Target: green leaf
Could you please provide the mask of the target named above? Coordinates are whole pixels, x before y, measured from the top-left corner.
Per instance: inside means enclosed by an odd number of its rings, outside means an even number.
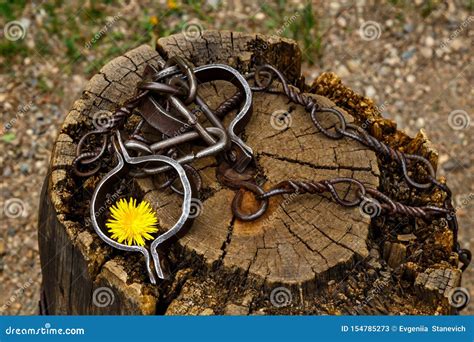
[[[14,139],[15,141],[16,135],[12,132],[7,132],[2,136],[2,140],[7,143],[11,143]]]

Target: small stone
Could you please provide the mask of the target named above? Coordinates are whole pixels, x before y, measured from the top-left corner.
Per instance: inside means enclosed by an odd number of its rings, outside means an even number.
[[[381,263],[375,260],[376,259],[372,259],[367,262],[367,264],[373,269],[374,269],[378,270],[382,268],[382,267]]]
[[[32,259],[34,256],[34,252],[33,250],[29,250],[26,252],[26,256],[28,259]]]
[[[378,72],[380,76],[385,76],[390,74],[391,70],[386,66],[382,66],[379,70]]]
[[[351,72],[358,72],[360,69],[360,63],[357,61],[352,59],[347,61],[347,66]]]
[[[373,98],[376,94],[376,89],[371,85],[367,87],[366,86],[365,93],[366,97]]]
[[[344,78],[349,76],[351,74],[345,65],[341,65],[336,69],[336,73],[339,77]]]
[[[439,154],[438,163],[441,165],[445,163],[445,162],[449,160],[449,155],[445,154],[441,154],[440,156]]]
[[[207,316],[214,315],[214,311],[212,309],[208,308],[204,309],[199,315],[203,316]]]
[[[451,43],[451,48],[455,51],[459,51],[464,45],[463,41],[462,40],[458,38],[459,39],[454,39]]]
[[[20,166],[20,171],[24,174],[28,174],[30,169],[29,165],[24,163],[23,162]]]
[[[343,293],[339,293],[336,295],[338,299],[342,301],[346,301],[347,300],[347,296]]]
[[[425,127],[425,119],[422,117],[418,117],[415,123],[415,124],[417,128],[421,128]]]
[[[451,158],[445,162],[446,163],[442,164],[442,168],[446,171],[449,171],[456,170],[469,165],[467,162],[461,162],[461,161],[454,158]]]
[[[431,36],[427,36],[425,40],[425,45],[429,47],[433,47],[435,43],[435,41]]]
[[[403,30],[407,33],[411,33],[414,29],[414,25],[411,23],[407,23],[403,26]]]
[[[337,2],[330,2],[329,4],[330,8],[334,11],[338,11],[339,10],[341,5]]]
[[[6,254],[6,250],[5,241],[2,239],[0,239],[0,255],[4,255]]]
[[[265,315],[266,313],[266,309],[264,308],[262,308],[253,313],[253,315]]]
[[[260,21],[265,19],[265,14],[261,12],[260,12],[256,14],[255,17],[256,20],[260,20]]]
[[[408,242],[416,240],[417,236],[412,233],[408,234],[401,234],[397,236],[397,239],[400,241],[404,242]]]
[[[411,49],[410,49],[402,53],[401,57],[403,58],[401,59],[408,60],[414,56],[416,50],[417,49],[413,48]]]
[[[347,23],[346,19],[343,17],[339,17],[336,21],[338,25],[342,27],[346,27]]]
[[[410,74],[411,75],[408,75],[406,79],[408,83],[414,83],[416,79],[416,77],[415,76]]]
[[[433,54],[433,50],[431,48],[427,47],[421,47],[420,50],[421,55],[425,58],[431,58]]]
[[[378,259],[380,258],[380,254],[378,250],[374,248],[372,248],[369,252],[370,257],[375,258],[373,259]]]
[[[207,2],[206,3],[211,6],[211,7],[216,8],[219,6],[219,2],[221,1],[217,0],[207,0]]]
[[[394,66],[399,63],[399,61],[398,57],[394,56],[395,57],[386,58],[385,60],[386,64],[388,64],[390,66]]]
[[[249,309],[250,308],[239,305],[234,304],[230,304],[226,306],[225,310],[225,314],[228,315],[248,315],[249,311]]]
[[[6,177],[8,177],[12,175],[12,170],[10,166],[8,165],[4,168],[3,172],[3,176]]]

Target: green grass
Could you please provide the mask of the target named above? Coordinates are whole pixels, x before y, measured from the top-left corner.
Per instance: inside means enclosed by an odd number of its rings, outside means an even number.
[[[439,6],[440,2],[435,0],[425,0],[422,5],[421,8],[421,14],[423,18],[426,18],[427,17]]]
[[[78,68],[82,68],[88,74],[94,72],[109,60],[122,53],[127,49],[143,43],[155,45],[157,38],[180,32],[190,20],[199,20],[204,29],[212,28],[216,9],[211,7],[205,0],[190,0],[176,1],[176,8],[147,8],[142,11],[139,18],[128,18],[126,13],[118,20],[127,22],[127,32],[120,32],[111,25],[90,48],[95,58],[80,64],[75,63],[82,57],[88,57],[89,53],[85,46],[107,23],[106,18],[117,15],[119,2],[114,0],[89,2],[85,5],[61,0],[52,0],[41,3],[41,10],[46,12],[41,30],[36,29],[34,38],[35,50],[30,52],[24,41],[11,42],[5,41],[0,42],[0,54],[6,57],[6,64],[12,63],[17,56],[22,57],[37,53],[46,58],[50,56],[62,59],[57,62],[59,66],[72,73]],[[286,0],[274,0],[263,5],[262,10],[266,15],[266,21],[250,28],[269,34],[274,34],[281,29],[281,35],[298,41],[304,53],[304,58],[311,64],[316,57],[322,56],[322,39],[319,22],[310,3],[303,9],[298,10]],[[7,19],[14,20],[22,17],[26,2],[25,0],[15,1],[0,0],[0,14]],[[249,23],[224,22],[222,29],[249,31]],[[159,20],[155,25],[149,20],[153,16],[157,16]],[[182,17],[186,13],[186,20]],[[294,16],[294,20],[288,21]]]
[[[15,133],[11,132],[7,132],[3,134],[1,138],[3,139],[1,140],[7,143],[10,143],[16,139],[16,137]]]
[[[426,18],[442,4],[442,0],[424,0],[421,5],[417,6],[412,1],[402,0],[389,0],[389,4],[402,10],[414,9],[418,13],[424,18]],[[467,2],[471,2],[474,0],[467,0]]]
[[[38,81],[37,86],[40,91],[44,93],[46,93],[50,91],[51,90],[47,83],[45,79],[42,76],[38,78]]]
[[[13,57],[17,55],[20,55],[24,57],[28,55],[28,49],[24,43],[24,42],[20,40],[14,41],[13,41],[4,40],[0,41],[0,56],[9,57]]]
[[[275,5],[264,4],[261,8],[268,18],[265,24],[267,30],[272,33],[281,31],[281,35],[295,40],[300,43],[301,48],[303,51],[303,57],[309,64],[314,64],[314,57],[318,58],[322,56],[322,36],[318,20],[316,18],[316,14],[310,2],[301,10],[289,9],[285,0],[277,0]]]
[[[467,10],[472,12],[473,10],[474,12],[474,0],[466,0],[465,6]]]
[[[27,2],[23,0],[9,1],[2,0],[0,3],[0,16],[4,18],[6,22],[10,21],[15,20],[19,17],[25,6]]]

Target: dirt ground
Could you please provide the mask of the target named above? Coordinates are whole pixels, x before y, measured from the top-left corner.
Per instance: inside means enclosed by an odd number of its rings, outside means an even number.
[[[37,314],[41,278],[36,229],[39,193],[45,176],[53,142],[63,119],[86,82],[103,64],[127,50],[143,43],[153,44],[157,37],[198,27],[202,29],[224,29],[282,35],[299,40],[305,62],[303,70],[309,82],[323,71],[334,71],[353,89],[374,99],[385,116],[396,121],[399,127],[412,135],[423,128],[440,152],[438,176],[446,176],[454,194],[460,226],[460,240],[462,248],[474,248],[473,218],[470,214],[474,206],[474,150],[472,112],[474,105],[473,37],[474,31],[473,1],[389,1],[379,4],[372,1],[281,1],[256,2],[243,0],[229,2],[216,0],[175,2],[171,1],[132,1],[85,2],[81,5],[71,1],[37,1],[26,5],[21,2],[0,5],[0,26],[2,30],[0,44],[0,104],[1,112],[0,143],[1,203],[0,220],[0,314]],[[463,276],[463,285],[474,298],[474,271],[471,265]],[[474,299],[462,314],[474,314]]]

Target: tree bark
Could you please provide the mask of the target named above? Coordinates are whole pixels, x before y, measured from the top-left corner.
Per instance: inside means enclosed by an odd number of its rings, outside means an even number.
[[[324,74],[309,87],[300,75],[301,53],[295,42],[283,38],[228,32],[206,31],[199,39],[190,40],[179,34],[158,40],[156,51],[145,44],[108,63],[92,78],[66,118],[54,148],[48,177],[42,193],[39,223],[40,249],[43,277],[41,310],[46,314],[271,314],[275,313],[306,314],[447,313],[452,312],[445,293],[460,284],[460,272],[447,261],[430,267],[445,270],[449,281],[439,287],[439,296],[433,287],[441,282],[429,281],[438,271],[425,271],[421,266],[411,263],[410,241],[376,241],[370,218],[361,214],[359,208],[342,208],[326,196],[304,195],[271,198],[267,214],[254,222],[243,222],[233,217],[230,207],[235,192],[216,180],[216,158],[204,158],[193,164],[203,177],[203,195],[193,203],[199,214],[188,232],[171,247],[167,256],[172,272],[171,279],[152,285],[148,281],[142,258],[135,254],[114,250],[101,241],[87,222],[89,200],[100,175],[82,179],[74,175],[71,168],[78,139],[91,125],[91,119],[97,110],[111,110],[132,96],[147,63],[158,67],[159,62],[176,54],[186,57],[196,66],[209,63],[226,63],[244,72],[264,61],[283,71],[289,82],[305,90],[322,105],[340,109],[348,121],[369,122],[372,135],[387,135],[387,140],[402,142],[406,149],[426,155],[436,167],[437,155],[424,135],[412,139],[397,131],[392,123],[382,118],[371,101],[360,96],[343,86],[334,74]],[[254,151],[257,167],[255,171],[266,189],[285,179],[319,180],[336,177],[353,177],[372,187],[380,186],[381,175],[375,154],[354,141],[328,139],[314,127],[309,116],[301,106],[290,103],[284,95],[255,93],[252,118],[243,135],[246,142]],[[175,222],[180,212],[180,197],[169,190],[158,190],[156,177],[133,180],[133,193],[149,201],[156,210],[160,228],[165,230]],[[233,95],[235,88],[219,81],[200,86],[199,93],[213,109],[224,99]],[[417,286],[403,297],[393,290],[397,285],[392,281],[391,271]],[[246,211],[256,207],[255,198],[246,193],[243,201]],[[453,237],[446,233],[441,239],[448,250]],[[275,121],[276,113],[285,113],[286,122]],[[227,123],[236,112],[232,112],[226,117]]]

